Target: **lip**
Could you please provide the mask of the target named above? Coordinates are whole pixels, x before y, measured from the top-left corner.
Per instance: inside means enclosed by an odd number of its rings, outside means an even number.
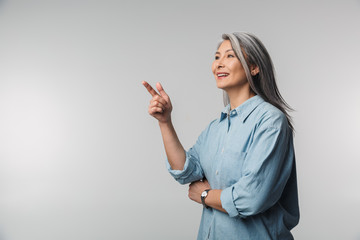
[[[217,71],[216,76],[218,79],[223,79],[229,76],[229,73],[225,72],[218,72]],[[227,76],[220,76],[222,77],[218,76],[218,74],[227,74]]]

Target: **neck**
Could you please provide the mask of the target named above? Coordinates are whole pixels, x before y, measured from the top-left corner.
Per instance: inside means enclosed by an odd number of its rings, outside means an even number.
[[[249,85],[248,85],[238,89],[232,89],[226,90],[227,93],[229,97],[230,103],[230,108],[231,110],[239,106],[247,100],[256,95],[253,91],[252,92]]]

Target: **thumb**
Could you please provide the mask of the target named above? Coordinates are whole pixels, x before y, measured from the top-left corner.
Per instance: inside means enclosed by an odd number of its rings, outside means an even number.
[[[159,92],[161,96],[167,100],[169,100],[169,96],[167,94],[164,90],[161,84],[160,83],[159,81],[156,85],[156,87]]]

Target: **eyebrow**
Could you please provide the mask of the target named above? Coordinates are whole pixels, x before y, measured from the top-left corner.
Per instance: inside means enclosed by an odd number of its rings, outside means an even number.
[[[229,51],[235,51],[233,49],[229,49],[225,51],[225,53]],[[221,53],[217,51],[215,54],[219,54]]]

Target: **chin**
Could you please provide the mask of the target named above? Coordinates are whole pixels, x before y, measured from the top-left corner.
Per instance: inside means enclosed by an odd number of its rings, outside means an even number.
[[[223,86],[221,84],[217,84],[217,88],[222,89],[223,89]]]
[[[217,88],[224,90],[226,89],[226,84],[220,83],[222,82],[217,82]]]

